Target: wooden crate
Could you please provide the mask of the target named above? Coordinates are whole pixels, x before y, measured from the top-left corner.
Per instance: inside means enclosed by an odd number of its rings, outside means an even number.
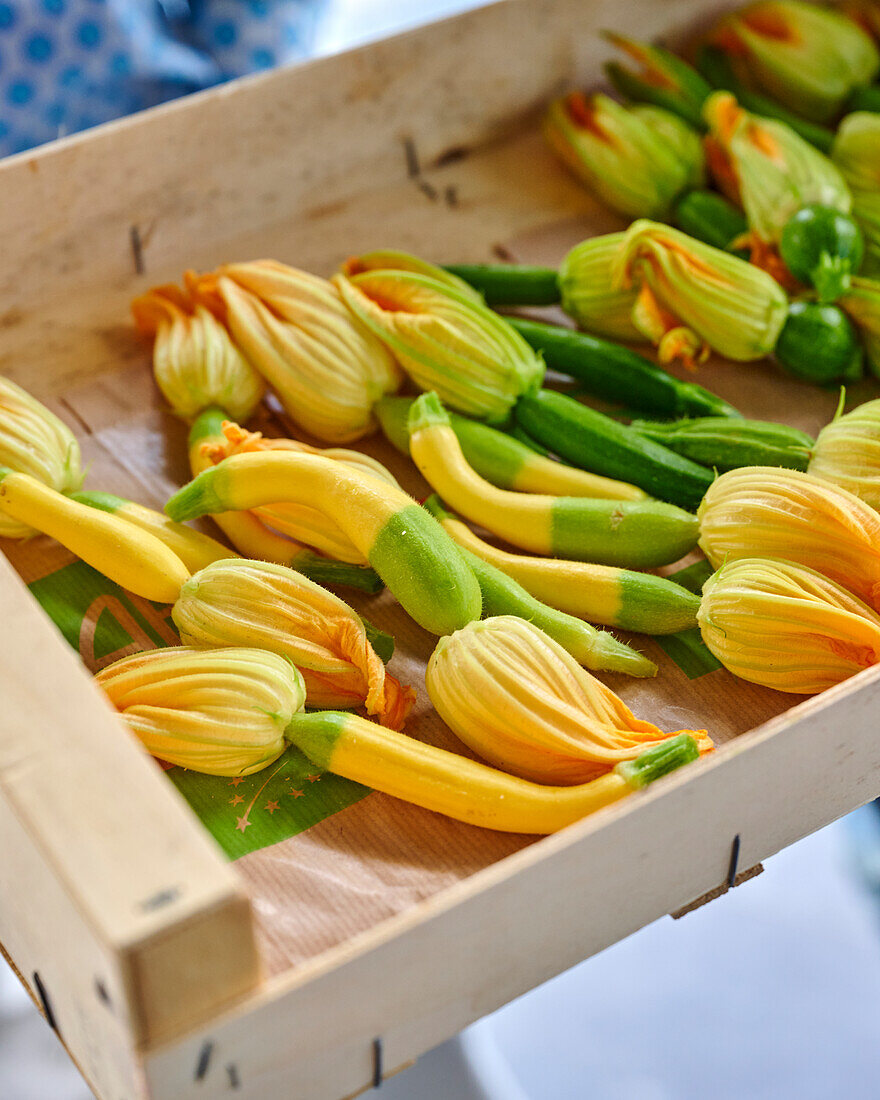
[[[394,913],[287,966],[271,965],[253,923],[260,901],[251,878],[221,857],[188,808],[118,721],[10,566],[0,559],[3,623],[0,660],[0,942],[101,1100],[284,1096],[333,1100],[370,1086],[380,1038],[383,1072],[389,1073],[489,1011],[649,922],[727,883],[734,837],[743,870],[880,793],[880,746],[871,722],[880,698],[880,670],[873,669],[807,702],[733,687],[693,694],[727,731],[715,757],[548,839],[492,847]],[[49,402],[85,434],[121,425],[135,458],[116,460],[117,492],[136,483],[156,500],[182,473],[182,447],[151,393],[146,355],[127,322],[128,299],[148,285],[178,277],[183,268],[267,254],[328,274],[346,254],[385,244],[441,259],[481,259],[502,252],[549,263],[587,232],[619,224],[592,204],[546,152],[535,125],[542,105],[555,91],[596,81],[607,49],[594,34],[605,23],[648,37],[690,25],[721,5],[702,0],[593,0],[510,0],[343,55],[238,82],[12,159],[0,166],[0,234],[4,242],[0,369]],[[704,380],[749,413],[787,411],[812,430],[830,414],[833,398],[778,379],[771,366],[709,367]],[[663,704],[659,685],[640,689],[641,712]],[[770,721],[737,725],[744,701]],[[417,835],[427,816],[415,810],[408,821]]]

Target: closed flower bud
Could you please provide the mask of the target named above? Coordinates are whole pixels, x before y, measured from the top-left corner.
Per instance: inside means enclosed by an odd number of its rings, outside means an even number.
[[[386,349],[344,306],[336,289],[326,280],[271,260],[225,265],[194,283],[196,293],[208,300],[221,299],[228,327],[239,345],[278,396],[294,423],[321,440],[341,444],[358,438],[377,428],[371,406],[383,395],[397,391],[402,375]]]
[[[738,185],[739,196],[752,233],[764,244],[777,244],[787,221],[805,205],[816,204],[849,213],[853,201],[841,172],[830,160],[783,122],[754,115],[742,108],[728,91],[717,91],[709,97],[704,107],[704,115],[712,136],[724,155]]]
[[[795,0],[759,0],[725,17],[712,39],[738,60],[754,83],[793,111],[816,122],[828,122],[836,116],[853,90],[872,81],[880,68],[880,55],[868,34],[851,19],[827,7]]]
[[[880,279],[876,279],[859,276],[852,276],[849,289],[837,302],[854,322],[862,340],[868,365],[875,376],[880,378]]]
[[[644,343],[648,337],[633,324],[631,314],[637,298],[637,290],[633,288],[622,289],[615,286],[613,280],[614,261],[620,250],[626,233],[618,232],[587,239],[570,250],[560,265],[558,280],[563,310],[583,329],[595,335],[632,343]]]
[[[697,361],[707,348],[733,360],[748,361],[762,358],[772,350],[787,317],[788,300],[783,290],[770,275],[737,257],[699,241],[673,228],[641,219],[631,225],[614,260],[614,285],[638,292],[632,318],[638,328],[657,345],[661,362],[681,358],[687,363]]]
[[[141,331],[154,338],[153,357],[154,376],[162,393],[176,414],[190,421],[208,407],[220,407],[237,419],[248,419],[262,398],[265,387],[259,375],[237,346],[220,320],[205,305],[193,303],[174,284],[155,288],[132,302],[131,308],[136,322]]]
[[[0,375],[0,466],[32,476],[44,484],[60,492],[76,491],[81,487],[83,479],[79,444],[69,428],[44,406],[18,385]],[[0,514],[0,537],[25,538],[37,533],[34,529],[8,516]]]
[[[605,70],[615,89],[628,99],[655,105],[673,113],[694,127],[702,128],[701,108],[711,89],[709,84],[686,62],[666,49],[635,40],[613,32],[604,32],[603,37],[622,50],[642,68],[636,73],[616,62],[606,63]]]
[[[425,673],[430,700],[442,718],[467,746],[495,766],[538,783],[571,784],[584,783],[670,737],[653,724],[637,719],[613,692],[580,666],[563,648],[526,620],[512,616],[499,616],[472,623],[439,641]],[[713,744],[704,731],[683,731],[694,735],[701,752],[709,751]]]
[[[377,250],[351,257],[342,264],[340,269],[341,273],[348,277],[374,270],[389,270],[406,271],[422,275],[442,283],[479,303],[483,302],[482,295],[472,286],[456,275],[442,267],[400,250],[385,249]]]
[[[814,444],[808,470],[810,474],[828,481],[856,495],[876,510],[880,510],[880,398],[860,405],[847,414],[837,417],[820,431]]]
[[[401,727],[413,703],[414,693],[385,671],[382,661],[371,645],[363,621],[347,604],[330,592],[288,567],[267,562],[232,559],[214,563],[195,574],[183,587],[171,613],[183,641],[198,647],[257,646],[291,660],[303,675],[310,708],[364,707],[392,729]]]
[[[550,145],[563,161],[602,202],[623,216],[662,218],[668,214],[674,202],[687,188],[695,172],[702,169],[703,160],[699,142],[688,144],[681,140],[680,128],[687,130],[686,124],[659,108],[652,109],[667,118],[665,128],[657,128],[637,110],[620,105],[605,95],[595,94],[588,98],[579,92],[573,92],[552,102],[544,121],[544,133]],[[670,142],[665,132],[675,127],[675,141]]]
[[[538,389],[545,374],[542,361],[519,334],[500,317],[469,294],[462,293],[448,284],[409,270],[372,270],[350,277],[338,274],[333,280],[349,310],[385,343],[419,388],[436,392],[444,402],[458,411],[491,422],[502,422],[521,394]]]
[[[701,536],[699,544],[715,569],[728,562],[744,558],[763,557],[788,560],[815,570],[844,586],[872,606],[876,606],[880,587],[880,515],[859,497],[811,474],[768,467],[746,467],[720,475],[709,489],[699,509]]]
[[[167,763],[214,775],[243,776],[262,770],[280,756],[286,747],[284,733],[293,716],[304,708],[305,688],[298,670],[286,659],[260,649],[240,648],[201,650],[184,646],[143,652],[126,657],[100,671],[94,679],[150,753]]]
[[[866,253],[863,271],[870,275],[880,275],[880,114],[862,111],[847,115],[839,125],[830,156],[845,178],[853,198],[853,215],[861,228],[865,239]]]
[[[705,645],[728,670],[743,679],[781,691],[802,694],[817,693],[880,661],[880,616],[840,585],[813,569],[782,560],[747,558],[726,564],[705,582],[698,620]]]

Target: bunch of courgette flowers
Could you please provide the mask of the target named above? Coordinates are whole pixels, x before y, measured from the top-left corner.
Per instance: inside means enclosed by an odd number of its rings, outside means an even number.
[[[880,375],[880,112],[878,25],[874,4],[857,2],[838,10],[796,0],[760,0],[722,18],[688,61],[663,48],[609,33],[606,37],[638,63],[638,71],[611,61],[605,69],[623,104],[601,93],[571,92],[550,104],[544,130],[553,149],[602,203],[633,222],[627,231],[588,239],[569,253],[558,270],[455,267],[496,305],[561,304],[581,329],[604,338],[655,344],[661,361],[698,365],[710,351],[744,362],[771,354],[790,372],[819,383],[858,379],[864,366]]]

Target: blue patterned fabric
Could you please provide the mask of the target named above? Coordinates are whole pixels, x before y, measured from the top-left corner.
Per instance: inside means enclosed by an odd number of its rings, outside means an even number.
[[[316,26],[327,0],[0,0],[0,156],[20,151],[52,139],[234,77],[300,59],[310,52]]]

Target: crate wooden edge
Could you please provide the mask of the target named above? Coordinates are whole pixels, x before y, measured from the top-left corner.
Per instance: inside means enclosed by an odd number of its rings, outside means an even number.
[[[5,627],[0,639],[0,687],[4,699],[0,735],[0,939],[32,985],[35,971],[52,998],[57,1025],[73,1046],[76,1030],[124,1025],[131,1049],[175,1033],[195,1015],[204,1017],[257,984],[258,966],[250,903],[238,877],[179,796],[118,719],[77,658],[42,611],[5,558],[1,558],[0,575]],[[78,965],[92,972],[75,976]]]
[[[305,1096],[330,1097],[353,1094],[371,1081],[375,1037],[382,1036],[385,1066],[404,1064],[492,1010],[666,913],[672,913],[727,881],[732,838],[740,836],[740,867],[746,869],[877,795],[880,790],[880,744],[871,729],[880,699],[880,668],[874,668],[748,733],[693,769],[667,778],[651,790],[515,854],[294,972],[268,983],[248,1001],[183,1039],[147,1052],[143,1066],[152,1100],[200,1100],[224,1093],[223,1067],[234,1065],[242,1100],[256,1098],[270,1088],[295,1085]],[[190,1070],[207,1043],[213,1052],[216,1075],[193,1085]],[[553,937],[546,937],[544,901],[550,897],[566,899],[553,910]],[[508,923],[504,914],[530,912],[533,919]]]

